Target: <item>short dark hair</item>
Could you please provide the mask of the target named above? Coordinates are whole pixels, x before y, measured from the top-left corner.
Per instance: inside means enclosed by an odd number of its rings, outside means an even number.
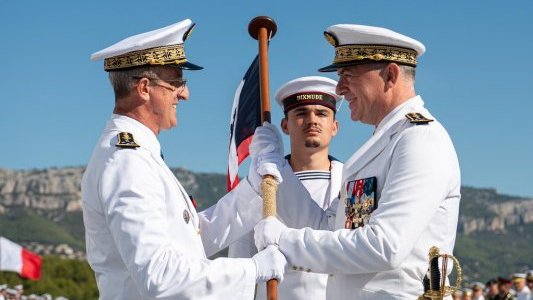
[[[490,286],[493,285],[498,284],[498,280],[496,279],[489,279],[491,280],[487,281],[486,286]]]

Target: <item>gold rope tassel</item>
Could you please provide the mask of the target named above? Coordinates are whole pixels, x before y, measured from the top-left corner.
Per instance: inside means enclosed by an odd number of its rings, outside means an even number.
[[[277,182],[273,176],[267,175],[264,176],[261,184],[261,188],[263,195],[263,217],[265,218],[269,216],[276,216],[276,202]]]

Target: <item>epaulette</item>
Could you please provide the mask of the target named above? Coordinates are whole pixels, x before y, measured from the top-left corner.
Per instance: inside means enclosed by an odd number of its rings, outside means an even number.
[[[418,125],[425,125],[435,120],[427,118],[426,117],[419,113],[415,113],[413,112],[405,115],[406,117],[410,122],[411,123]]]
[[[117,136],[117,142],[115,146],[121,148],[137,148],[141,146],[136,143],[132,134],[128,132],[120,132]]]

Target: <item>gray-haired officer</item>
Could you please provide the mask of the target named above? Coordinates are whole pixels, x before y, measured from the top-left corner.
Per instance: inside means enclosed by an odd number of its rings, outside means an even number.
[[[249,259],[235,259],[221,258],[209,261],[206,257],[226,246],[250,230],[261,217],[261,199],[248,184],[237,195],[229,194],[208,210],[198,213],[192,200],[163,160],[157,136],[161,132],[177,125],[176,110],[179,102],[189,98],[189,91],[183,76],[183,70],[197,70],[202,69],[186,59],[183,43],[195,25],[188,19],[163,28],[130,37],[94,54],[93,59],[105,59],[105,67],[115,92],[115,109],[95,148],[84,175],[82,185],[83,210],[88,261],[95,272],[101,299],[252,299],[256,282],[282,277],[286,264],[285,257],[273,246]],[[275,162],[269,167],[275,168]]]
[[[290,136],[290,155],[285,157],[285,164],[281,172],[284,181],[278,186],[276,199],[278,207],[278,217],[283,223],[292,228],[316,227],[319,223],[313,224],[313,220],[306,219],[305,210],[317,208],[327,211],[331,207],[336,205],[340,188],[343,164],[328,154],[331,141],[338,131],[338,123],[336,119],[337,102],[342,98],[335,93],[336,81],[322,76],[306,76],[294,79],[282,85],[277,91],[275,95],[276,100],[283,109],[285,115],[281,122],[281,127],[284,133]],[[315,299],[324,299],[326,294],[327,275],[308,272],[295,266],[291,266],[285,275],[284,281],[278,286],[279,299],[309,299],[310,295]],[[252,233],[244,238],[231,245],[229,249],[229,257],[250,257],[257,252]],[[256,293],[256,299],[266,299],[266,287],[259,286]],[[302,201],[290,198],[295,193],[300,194],[309,201]],[[255,148],[257,142],[255,136],[250,147]],[[283,149],[283,145],[276,145],[276,149]],[[261,131],[255,134],[260,135]]]
[[[526,273],[514,273],[512,276],[512,280],[515,291],[515,296],[517,300],[531,300],[531,292],[528,286],[527,285],[526,279],[527,275]]]
[[[483,293],[485,287],[483,283],[479,282],[474,282],[471,287],[473,291],[472,299],[475,300],[485,300]]]
[[[460,200],[460,174],[457,156],[451,140],[443,126],[427,110],[421,97],[416,94],[414,86],[417,58],[425,52],[425,46],[417,40],[384,28],[359,25],[341,24],[329,27],[325,33],[327,39],[335,48],[335,61],[320,71],[337,71],[339,80],[336,91],[348,101],[352,120],[374,126],[373,136],[345,162],[340,199],[336,215],[335,231],[287,228],[275,218],[267,218],[256,225],[255,238],[259,250],[270,244],[277,244],[289,263],[319,273],[329,273],[327,299],[417,299],[423,292],[423,278],[428,268],[427,256],[431,247],[436,245],[443,253],[452,254],[455,242]],[[318,210],[316,215],[308,218],[325,218]]]

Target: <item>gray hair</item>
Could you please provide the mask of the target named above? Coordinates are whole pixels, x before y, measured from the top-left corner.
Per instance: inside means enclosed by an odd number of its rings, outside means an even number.
[[[144,67],[139,67],[114,71],[110,71],[108,76],[111,84],[114,90],[116,100],[127,96],[138,81],[137,77],[147,77],[158,78],[160,73],[163,68],[162,66],[142,66]]]
[[[415,67],[407,65],[399,65],[400,68],[402,72],[406,77],[406,78],[411,80],[414,84],[415,76]]]
[[[404,73],[405,78],[413,83],[414,83],[415,77],[415,67],[396,63],[399,67],[403,75]],[[382,70],[391,62],[378,62],[373,64],[374,68]]]

